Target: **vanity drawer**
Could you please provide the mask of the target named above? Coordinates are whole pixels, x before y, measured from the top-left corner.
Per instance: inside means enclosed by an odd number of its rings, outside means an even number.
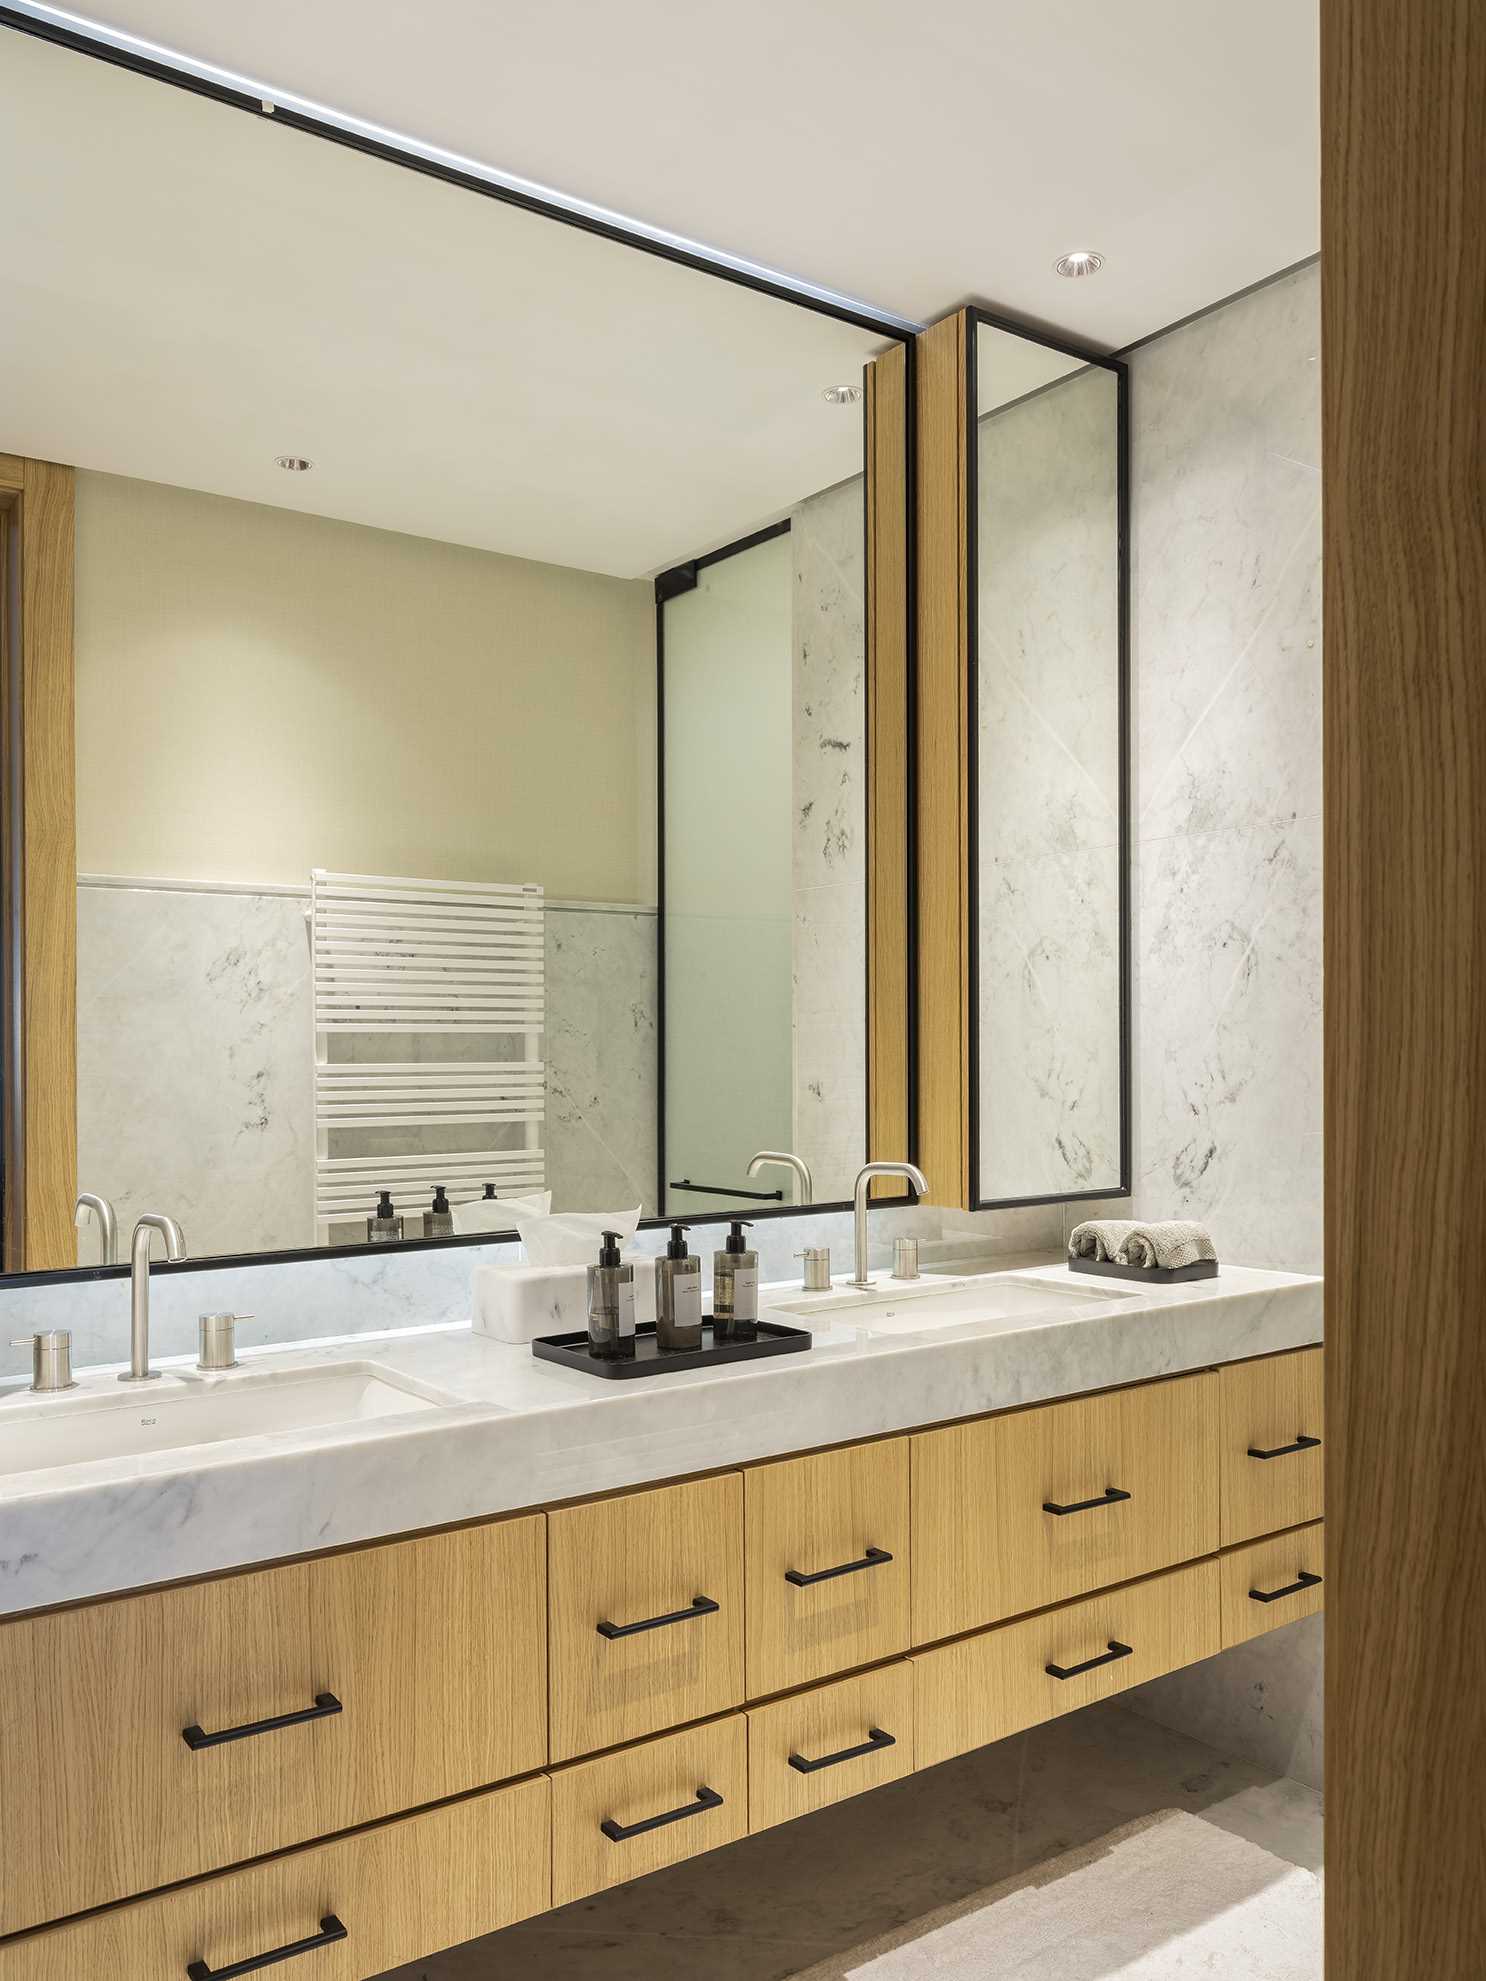
[[[744,1474],[747,1596],[747,1684],[749,1698],[758,1698],[903,1652],[909,1642],[909,1446],[904,1437],[749,1468]]]
[[[1223,1645],[1227,1648],[1323,1609],[1324,1523],[1319,1522],[1230,1552],[1219,1559]]]
[[[550,1790],[546,1778],[538,1778],[317,1846],[0,1946],[0,1981],[184,1981],[192,1961],[218,1971],[305,1940],[304,1981],[359,1981],[543,1911],[550,1904]],[[301,1962],[292,1959],[272,1972],[296,1973]]]
[[[1216,1653],[1220,1648],[1218,1564],[1209,1560],[1141,1581],[914,1656],[916,1764],[923,1768],[1099,1700]]]
[[[0,1932],[11,1932],[529,1771],[546,1761],[545,1549],[542,1517],[530,1516],[0,1624]],[[189,1745],[187,1728],[208,1736]]]
[[[554,1511],[549,1517],[552,1754],[559,1762],[741,1705],[743,1697],[742,1475],[732,1473]]]
[[[911,1773],[914,1766],[913,1713],[913,1672],[907,1660],[748,1711],[749,1828],[755,1832],[830,1805]]]
[[[553,1904],[559,1906],[739,1839],[747,1830],[747,1764],[745,1720],[738,1714],[558,1771],[553,1776]]]
[[[913,1436],[913,1642],[927,1643],[1209,1553],[1218,1546],[1217,1377],[1207,1373],[1026,1409]]]
[[[1224,1546],[1321,1518],[1324,1508],[1323,1472],[1324,1398],[1322,1349],[1316,1347],[1224,1366],[1220,1371],[1222,1463],[1222,1542]]]

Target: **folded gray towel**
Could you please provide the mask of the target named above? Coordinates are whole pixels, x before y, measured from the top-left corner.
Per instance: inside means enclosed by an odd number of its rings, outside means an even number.
[[[1088,1220],[1075,1227],[1069,1238],[1069,1256],[1133,1265],[1142,1268],[1176,1269],[1203,1260],[1216,1260],[1217,1255],[1206,1227],[1194,1221]]]

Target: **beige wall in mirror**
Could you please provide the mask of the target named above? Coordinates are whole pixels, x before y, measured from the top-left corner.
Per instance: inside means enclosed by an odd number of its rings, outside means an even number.
[[[691,1216],[803,1194],[786,1172],[747,1177],[750,1131],[726,1132],[739,1090],[777,1093],[778,1143],[812,1135],[817,1201],[842,1199],[867,1155],[867,589],[891,562],[890,646],[900,667],[904,542],[883,529],[867,559],[863,380],[903,344],[884,328],[813,309],[259,120],[41,42],[12,36],[0,85],[0,171],[36,188],[0,262],[0,446],[76,469],[76,853],[48,874],[76,903],[76,1176],[50,1171],[53,1220],[67,1233],[74,1186],[109,1198],[125,1228],[146,1206],[176,1216],[198,1258],[363,1242],[383,1183],[411,1239],[442,1182],[457,1236],[480,1228],[486,1195],[613,1213],[663,1209],[661,1090],[681,1080],[726,1188],[679,1204]],[[680,817],[661,827],[656,578],[774,527],[786,532],[777,642],[738,622],[725,636],[733,680],[707,682],[686,747],[720,816],[769,818],[730,840],[734,868],[778,844],[783,945],[776,1024],[733,1031],[705,991],[716,943],[671,956],[673,998],[700,991],[676,1069],[663,1015],[659,914],[666,864],[695,853]],[[824,770],[851,844],[830,876],[803,871]],[[728,912],[721,855],[712,885],[691,857],[684,889],[702,927]],[[777,676],[780,721],[746,737],[731,717],[753,689]],[[900,1003],[880,1032],[901,1061],[908,1017]],[[838,705],[851,725],[827,754],[819,722]],[[25,1141],[28,1113],[7,1081],[10,1132]],[[821,1071],[823,1014],[834,1009],[836,1058]],[[907,530],[901,480],[878,503]],[[97,1228],[84,1222],[75,1257],[99,1259]],[[44,1262],[8,1245],[5,1269]]]

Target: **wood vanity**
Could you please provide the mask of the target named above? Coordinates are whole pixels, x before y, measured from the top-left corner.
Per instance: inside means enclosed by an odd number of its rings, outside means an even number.
[[[355,1981],[801,1815],[1123,1690],[1321,1608],[1322,1358],[1312,1347],[417,1536],[0,1621],[0,1936],[0,1981],[192,1981],[253,1972],[275,1953],[309,1981]]]

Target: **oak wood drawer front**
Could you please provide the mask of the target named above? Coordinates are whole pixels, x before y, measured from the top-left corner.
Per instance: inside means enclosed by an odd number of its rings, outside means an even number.
[[[1223,1645],[1230,1647],[1324,1608],[1324,1523],[1318,1523],[1227,1553],[1219,1559]]]
[[[0,1624],[0,1932],[20,1929],[539,1768],[546,1759],[545,1549],[542,1516],[532,1516]],[[289,1723],[223,1742],[205,1737],[287,1718]]]
[[[835,1803],[913,1772],[913,1669],[904,1661],[748,1711],[750,1829],[755,1832]]]
[[[738,1714],[555,1772],[553,1783],[553,1904],[558,1906],[739,1839],[747,1830],[746,1721]]]
[[[573,1758],[740,1705],[743,1697],[742,1479],[734,1473],[555,1511],[549,1517],[552,1751],[554,1760]]]
[[[1220,1648],[1218,1564],[1210,1559],[914,1656],[916,1765],[925,1767],[1088,1704],[1215,1653]]]
[[[1217,1376],[1206,1373],[1010,1413],[913,1436],[913,1643],[924,1644],[1212,1552],[1218,1546]]]
[[[1321,1518],[1323,1511],[1323,1350],[1312,1348],[1225,1366],[1220,1371],[1222,1463],[1222,1541],[1224,1546]]]
[[[899,1438],[751,1468],[744,1473],[747,1594],[747,1685],[749,1698],[758,1698],[906,1651],[909,1639],[909,1440]]]
[[[189,1962],[202,1961],[214,1971],[325,1934],[324,1943],[268,1971],[313,1981],[357,1981],[540,1912],[550,1905],[550,1790],[543,1776],[212,1879],[0,1947],[0,1981],[185,1981]]]

